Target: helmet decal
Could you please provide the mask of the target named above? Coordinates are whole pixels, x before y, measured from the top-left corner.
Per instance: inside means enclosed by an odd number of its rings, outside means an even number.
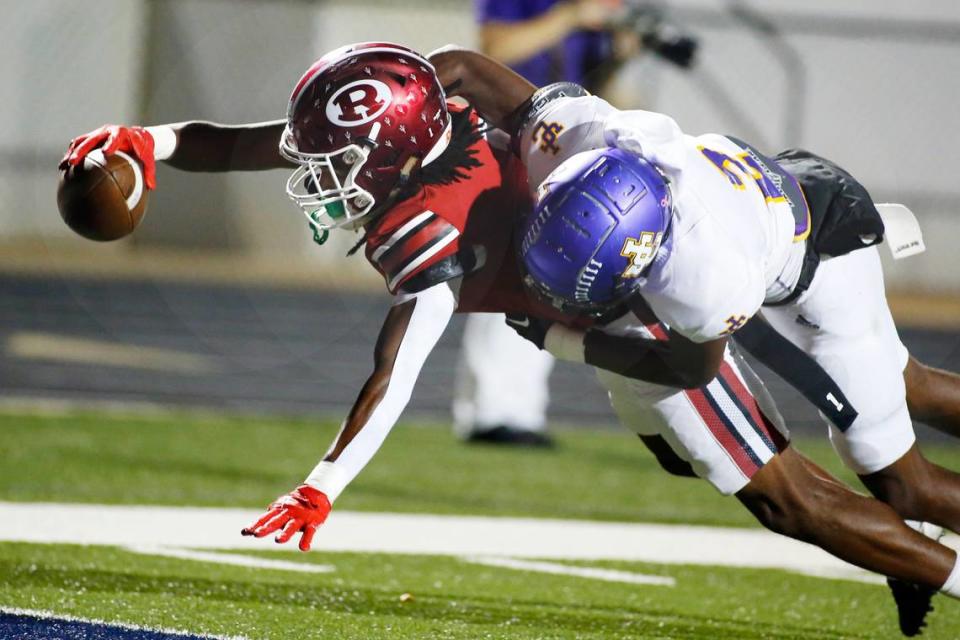
[[[362,79],[346,84],[333,94],[326,104],[325,113],[330,122],[339,126],[352,127],[363,125],[374,120],[390,107],[393,99],[391,90],[385,83],[374,79]]]

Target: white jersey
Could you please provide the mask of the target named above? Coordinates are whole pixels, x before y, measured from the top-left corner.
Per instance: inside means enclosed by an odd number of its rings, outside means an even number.
[[[659,319],[692,341],[705,342],[734,332],[759,310],[762,304],[784,298],[797,282],[804,253],[804,240],[809,230],[809,215],[798,184],[772,161],[741,141],[714,134],[695,136],[684,135],[674,120],[663,114],[641,111],[620,111],[595,96],[558,98],[544,105],[522,132],[521,153],[528,172],[531,189],[536,190],[565,159],[583,151],[612,146],[635,152],[656,165],[670,180],[675,208],[670,231],[641,284],[642,294]]]

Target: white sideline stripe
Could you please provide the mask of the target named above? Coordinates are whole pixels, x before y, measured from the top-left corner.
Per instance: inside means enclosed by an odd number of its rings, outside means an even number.
[[[657,563],[783,569],[802,573],[875,582],[877,577],[835,558],[819,548],[759,529],[541,519],[348,512],[335,510],[314,539],[314,549],[325,551],[463,556],[501,556],[556,560],[615,560]],[[121,546],[146,545],[198,549],[291,550],[296,547],[240,536],[240,529],[261,515],[260,510],[244,509],[0,502],[0,541]],[[957,547],[955,536],[949,546]]]
[[[574,566],[542,561],[533,561],[504,557],[464,557],[464,561],[481,565],[560,575],[566,575],[612,582],[665,586],[673,587],[677,584],[674,578],[616,570]]]
[[[95,624],[135,631],[148,631],[174,635],[197,637],[212,640],[249,640],[244,636],[230,636],[212,635],[196,632],[191,632],[161,627],[150,627],[120,622],[115,622],[92,618],[86,618],[53,612],[48,610],[39,610],[0,606],[0,613],[21,616],[30,616],[44,619]]]
[[[215,371],[217,367],[210,358],[197,354],[160,348],[127,344],[40,332],[20,331],[10,335],[6,342],[6,351],[14,357],[26,359],[49,360],[184,373],[204,373]]]
[[[309,563],[302,563],[225,553],[206,552],[174,547],[150,545],[127,545],[125,549],[139,554],[161,556],[203,562],[270,570],[277,570],[310,573],[330,573],[336,570],[334,566]]]

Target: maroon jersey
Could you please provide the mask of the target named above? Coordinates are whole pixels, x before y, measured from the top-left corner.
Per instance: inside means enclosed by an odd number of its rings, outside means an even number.
[[[509,151],[495,148],[484,138],[471,147],[480,165],[465,171],[465,178],[447,185],[429,185],[379,217],[367,230],[366,257],[384,277],[391,294],[403,289],[419,290],[461,275],[463,279],[459,293],[458,312],[517,312],[571,324],[580,324],[534,297],[523,286],[515,244],[516,221],[534,206],[528,190],[526,173],[520,160]],[[443,268],[452,263],[463,265],[463,269]],[[450,104],[451,112],[458,109]]]

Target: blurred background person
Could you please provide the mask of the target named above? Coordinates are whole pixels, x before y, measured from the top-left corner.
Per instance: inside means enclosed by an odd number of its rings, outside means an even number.
[[[697,43],[690,37],[664,29],[660,11],[653,4],[614,0],[475,0],[476,18],[479,25],[479,45],[483,52],[507,64],[538,87],[565,81],[580,84],[592,93],[606,96],[609,83],[622,64],[647,48],[683,68],[691,66]],[[505,324],[503,314],[472,314],[467,318],[453,401],[454,432],[466,441],[528,446],[552,446],[552,440],[546,432],[546,414],[549,398],[548,380],[553,367],[553,357],[523,341]]]
[[[606,71],[630,56],[639,52],[640,44],[637,34],[626,29],[615,27],[625,8],[623,0],[476,0],[477,19],[480,25],[479,42],[484,52],[510,66],[537,86],[563,81],[575,82],[596,93],[609,73],[597,78],[596,71]]]

